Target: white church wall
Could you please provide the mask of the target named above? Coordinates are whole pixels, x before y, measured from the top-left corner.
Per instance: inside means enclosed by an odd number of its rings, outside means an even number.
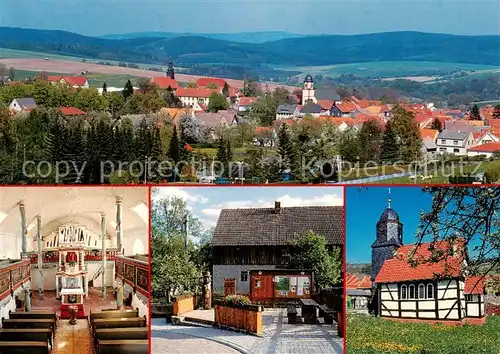
[[[0,234],[0,259],[19,259],[21,251],[21,239],[20,235],[10,234]]]
[[[124,250],[124,256],[133,256],[139,254],[149,254],[149,240],[147,230],[146,228],[142,228],[133,230],[124,233],[124,238],[122,241],[122,246]]]

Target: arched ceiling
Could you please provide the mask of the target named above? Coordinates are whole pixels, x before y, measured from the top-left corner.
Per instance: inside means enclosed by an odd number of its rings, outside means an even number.
[[[36,217],[40,214],[42,221],[42,234],[47,234],[55,230],[59,225],[69,222],[79,222],[98,234],[101,220],[101,213],[106,213],[106,228],[108,236],[115,237],[116,203],[116,197],[122,197],[122,224],[124,234],[131,230],[144,229],[144,233],[148,233],[149,213],[147,207],[149,194],[147,187],[52,187],[34,186],[32,187],[0,187],[0,234],[20,235],[20,220],[19,203],[24,200],[26,213],[26,224],[28,228],[28,239],[36,234]]]

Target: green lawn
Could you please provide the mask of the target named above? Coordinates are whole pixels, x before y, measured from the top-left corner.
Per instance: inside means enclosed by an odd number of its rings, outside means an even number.
[[[320,74],[334,77],[346,74],[353,74],[366,77],[382,77],[387,78],[417,76],[442,76],[446,74],[451,70],[464,71],[475,74],[479,72],[484,74],[491,73],[500,68],[488,65],[437,62],[405,61],[386,61],[384,62],[372,62],[343,64],[319,66],[288,67],[286,66],[276,66],[276,69],[291,70],[301,71],[303,74],[308,73],[312,75]]]
[[[456,326],[400,323],[366,315],[348,314],[347,327],[347,353],[352,354],[470,354],[500,354],[500,316],[489,316],[485,325],[465,325],[460,327]]]

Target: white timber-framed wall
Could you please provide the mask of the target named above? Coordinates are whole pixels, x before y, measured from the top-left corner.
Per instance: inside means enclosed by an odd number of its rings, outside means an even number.
[[[485,316],[485,304],[484,295],[482,294],[467,294],[465,295],[466,303],[466,316],[470,318],[481,318]]]
[[[457,321],[461,320],[467,316],[466,301],[464,291],[465,284],[463,280],[458,278],[451,279],[412,281],[392,283],[382,283],[377,285],[379,296],[379,312],[382,317],[408,319],[423,319],[434,320]],[[481,305],[479,301],[470,301],[470,311],[471,315],[475,313],[480,317]],[[484,314],[484,300],[482,301],[483,310],[482,314]]]

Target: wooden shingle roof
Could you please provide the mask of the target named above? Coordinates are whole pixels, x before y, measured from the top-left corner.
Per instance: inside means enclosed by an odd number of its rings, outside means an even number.
[[[325,237],[328,245],[343,245],[343,206],[307,206],[305,207],[281,207],[277,213],[275,208],[231,209],[225,209],[221,211],[212,239],[212,246],[270,246],[287,245],[289,241],[311,230]]]

